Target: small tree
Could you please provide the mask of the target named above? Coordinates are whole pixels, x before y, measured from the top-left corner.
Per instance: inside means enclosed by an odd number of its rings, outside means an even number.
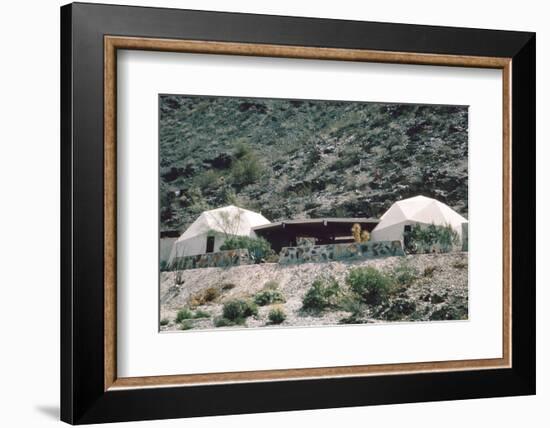
[[[215,222],[218,227],[222,232],[227,240],[232,236],[238,235],[239,230],[241,221],[242,211],[241,209],[237,207],[237,211],[234,213],[227,211],[220,211],[216,213],[213,217]]]

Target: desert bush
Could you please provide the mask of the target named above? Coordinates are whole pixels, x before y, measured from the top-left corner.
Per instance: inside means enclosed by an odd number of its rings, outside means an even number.
[[[204,192],[218,187],[218,182],[220,177],[218,173],[213,170],[209,169],[202,174],[197,177],[195,182],[200,189]]]
[[[227,291],[232,289],[235,288],[235,284],[231,283],[226,283],[222,284],[221,287],[220,287],[222,291]]]
[[[402,260],[398,265],[393,268],[390,275],[399,285],[409,285],[413,283],[418,277],[418,271],[413,267],[405,260]]]
[[[233,236],[226,240],[225,241],[220,248],[220,250],[247,249],[254,260],[258,263],[263,259],[269,254],[271,253],[271,246],[269,242],[263,238],[254,238],[243,236]]]
[[[190,306],[200,306],[214,301],[220,297],[221,293],[220,288],[216,287],[209,287],[197,293],[190,297]]]
[[[456,262],[452,264],[452,267],[458,269],[463,269],[467,267],[467,263],[463,262]]]
[[[180,329],[183,330],[188,330],[193,328],[193,323],[189,320],[184,320],[180,325]]]
[[[160,324],[161,326],[165,326],[169,324],[169,320],[166,318],[164,318],[160,320]]]
[[[231,321],[236,322],[242,321],[250,316],[254,316],[258,314],[258,310],[256,305],[252,302],[241,300],[235,299],[237,300],[232,300],[224,304],[223,309],[223,317]]]
[[[429,251],[429,248],[437,244],[441,247],[441,251],[446,252],[450,251],[454,245],[458,245],[459,241],[459,235],[450,225],[438,226],[432,224],[426,227],[423,227],[416,223],[405,236],[407,244],[406,250],[411,253],[421,253]]]
[[[282,293],[278,290],[266,289],[268,290],[263,290],[257,293],[254,297],[254,301],[257,305],[262,306],[269,305],[275,303],[284,303],[285,299]]]
[[[423,276],[426,277],[432,277],[434,273],[437,269],[437,267],[435,266],[428,266],[424,269],[423,274]]]
[[[232,163],[231,170],[231,178],[234,185],[238,188],[240,188],[250,184],[254,184],[261,176],[263,172],[263,167],[256,153],[246,145],[240,145],[235,154],[236,160]]]
[[[403,299],[398,299],[390,303],[392,304],[379,314],[379,317],[385,320],[390,321],[395,321],[402,320],[414,314],[416,310],[416,303]]]
[[[200,310],[195,311],[194,315],[193,313],[193,318],[196,319],[205,318],[209,318],[210,316],[211,315],[207,312],[199,309]]]
[[[281,308],[273,308],[275,309],[271,309],[268,315],[268,317],[269,321],[273,324],[281,324],[286,319],[286,315],[283,309]]]
[[[226,318],[222,317],[217,317],[214,319],[214,323],[215,327],[222,327],[231,326],[235,325],[235,322],[231,321]],[[243,322],[245,321],[243,320],[242,320]]]
[[[372,267],[359,267],[351,270],[347,276],[346,281],[350,287],[350,289],[360,297],[365,303],[373,305],[382,303],[386,300],[392,284],[392,278]]]
[[[184,320],[192,319],[193,317],[193,313],[187,308],[181,308],[177,313],[176,319],[176,323],[180,323]]]
[[[333,277],[317,277],[313,282],[310,288],[306,293],[302,301],[303,309],[307,310],[320,311],[328,307],[335,306],[341,291],[339,284]]]

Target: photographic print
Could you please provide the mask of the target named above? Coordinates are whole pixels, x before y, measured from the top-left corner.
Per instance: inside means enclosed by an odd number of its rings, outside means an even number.
[[[468,320],[468,106],[287,99],[271,99],[164,94],[159,96],[159,233],[160,331],[281,327],[332,326],[350,324]]]

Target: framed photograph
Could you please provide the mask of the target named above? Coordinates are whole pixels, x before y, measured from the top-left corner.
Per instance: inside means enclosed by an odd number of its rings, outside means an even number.
[[[61,8],[61,143],[62,169],[61,420],[75,424],[535,394],[535,35],[531,33],[75,3]]]

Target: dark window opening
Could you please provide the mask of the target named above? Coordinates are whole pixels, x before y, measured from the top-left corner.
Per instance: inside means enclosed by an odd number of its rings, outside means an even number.
[[[410,241],[411,225],[405,225],[404,228],[404,232],[403,236],[404,240],[404,247],[407,249],[409,246]]]
[[[213,236],[209,236],[207,237],[206,248],[206,253],[211,253],[214,251],[215,237]]]

